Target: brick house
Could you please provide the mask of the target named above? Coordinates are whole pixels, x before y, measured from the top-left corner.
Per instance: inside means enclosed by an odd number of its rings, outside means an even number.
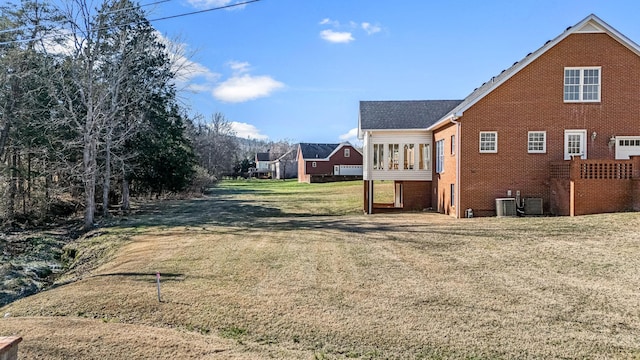
[[[305,182],[309,183],[339,181],[357,180],[362,179],[362,171],[363,157],[360,151],[348,143],[331,144],[299,143],[297,154],[298,166],[298,182]]]
[[[376,203],[373,189],[375,180],[394,180],[396,200],[392,207],[399,209],[416,209],[429,208],[457,217],[473,214],[477,216],[550,213],[560,215],[574,215],[632,210],[640,210],[640,76],[640,47],[594,15],[590,15],[558,36],[482,85],[463,100],[403,102],[393,101],[364,101],[360,102],[359,137],[364,141],[364,209],[367,214],[390,206]]]

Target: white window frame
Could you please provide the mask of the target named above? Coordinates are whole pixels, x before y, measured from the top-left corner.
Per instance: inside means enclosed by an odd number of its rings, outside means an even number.
[[[528,138],[527,145],[528,153],[546,153],[546,131],[529,131],[528,133],[527,140]],[[532,135],[540,135],[542,136],[542,140],[532,140]],[[542,149],[532,149],[532,146],[540,145],[540,141],[542,144]]]
[[[373,170],[384,170],[385,168],[385,161],[384,150],[385,144],[379,143],[375,143],[377,144],[373,144],[373,153],[374,151],[373,158]]]
[[[444,173],[444,139],[443,139],[436,141],[436,173]]]
[[[450,185],[450,206],[453,208],[455,208],[455,184],[453,183],[451,184]]]
[[[403,170],[414,170],[416,169],[415,162],[416,161],[415,156],[415,144],[411,143],[407,143],[403,144]]]
[[[593,66],[591,67],[564,67],[564,76],[563,99],[565,103],[595,102],[601,102],[602,83],[601,81],[602,73],[601,66]],[[597,79],[597,84],[585,84],[585,73],[591,70],[598,70]],[[579,71],[579,76],[578,83],[567,84],[567,72],[575,70]],[[590,86],[595,86],[597,91],[597,98],[593,99],[585,99],[585,94],[590,93],[584,90]],[[578,91],[578,99],[567,99],[568,92],[567,91],[569,87],[577,87]],[[576,93],[573,90],[571,94]]]
[[[430,170],[431,168],[431,157],[430,144],[421,143],[423,144],[418,144],[419,152],[418,170]]]
[[[345,158],[349,158],[350,156],[350,150],[349,148],[345,148],[344,151],[344,156]]]
[[[312,168],[316,168],[317,167],[317,163],[318,162],[314,161],[312,163]]]
[[[580,155],[580,159],[587,159],[587,133],[586,129],[575,129],[570,130],[564,130],[564,160],[570,160],[572,156]],[[579,144],[581,152],[579,153],[569,153],[569,140],[571,136],[576,136],[580,136],[579,140],[580,144]]]
[[[401,163],[400,154],[400,143],[389,143],[387,145],[388,151],[387,156],[388,164],[388,170],[393,171],[400,170],[400,161]]]
[[[479,134],[479,153],[498,153],[498,133],[495,131],[481,131]],[[493,135],[493,140],[483,139],[483,135]],[[492,149],[489,145],[493,144]]]

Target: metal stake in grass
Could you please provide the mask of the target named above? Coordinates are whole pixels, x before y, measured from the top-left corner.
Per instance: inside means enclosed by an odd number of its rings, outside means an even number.
[[[158,272],[156,273],[157,283],[157,289],[158,301],[161,302],[161,298],[160,281],[160,273]]]

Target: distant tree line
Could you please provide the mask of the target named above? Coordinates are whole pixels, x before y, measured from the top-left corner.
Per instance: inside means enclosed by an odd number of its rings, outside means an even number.
[[[52,216],[83,212],[85,229],[93,227],[97,216],[107,217],[114,208],[128,212],[132,196],[157,196],[193,189],[202,190],[226,173],[231,173],[240,161],[253,158],[255,154],[243,153],[229,122],[218,112],[207,121],[201,115],[190,117],[178,102],[175,81],[180,65],[168,44],[151,25],[139,4],[130,0],[104,0],[94,9],[91,0],[71,0],[54,3],[36,0],[24,0],[17,4],[2,5],[0,10],[0,221],[3,226],[47,221]]]

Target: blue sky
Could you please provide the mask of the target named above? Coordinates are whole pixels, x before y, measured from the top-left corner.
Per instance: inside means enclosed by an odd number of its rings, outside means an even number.
[[[536,1],[439,1],[417,0],[394,1],[372,0],[262,0],[243,6],[153,22],[154,26],[165,36],[182,45],[189,59],[190,72],[181,82],[183,104],[195,112],[208,117],[217,112],[223,113],[234,125],[239,136],[263,139],[326,143],[354,141],[360,100],[403,100],[462,99],[478,86],[592,13],[636,42],[640,44],[640,1],[571,0],[557,1],[540,0]],[[233,4],[236,0],[170,0],[147,8],[152,19]]]

